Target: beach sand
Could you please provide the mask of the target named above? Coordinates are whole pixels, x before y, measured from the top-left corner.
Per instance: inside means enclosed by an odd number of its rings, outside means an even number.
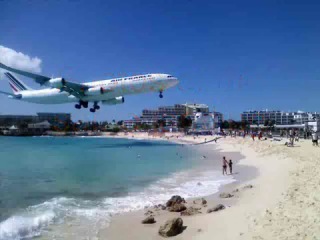
[[[235,167],[234,171],[240,173],[235,177],[240,181],[221,187],[220,192],[232,192],[237,189],[232,198],[226,199],[219,198],[218,194],[205,197],[208,203],[206,208],[196,203],[196,207],[201,207],[201,214],[182,217],[184,224],[187,228],[180,234],[171,239],[222,239],[320,239],[319,210],[320,206],[319,202],[320,194],[317,190],[320,180],[318,165],[320,161],[320,148],[312,147],[310,140],[300,140],[295,147],[284,147],[284,142],[258,141],[253,141],[248,138],[220,138],[217,143],[207,143],[214,144],[223,152],[240,152],[244,157]],[[163,210],[155,211],[151,208],[154,213],[156,224],[144,225],[140,222],[147,216],[143,215],[148,209],[112,217],[112,224],[99,232],[99,239],[164,239],[158,235],[159,226],[169,219],[175,217],[180,217],[180,213],[174,213]],[[184,143],[203,142],[205,138],[209,141],[212,137],[200,137],[195,139],[181,136],[171,138]],[[221,211],[208,214],[206,210],[218,203],[224,204],[227,208]],[[141,137],[145,140],[151,137],[138,135],[133,138]],[[192,200],[187,200],[189,206],[194,205]],[[243,188],[250,183],[254,188]]]

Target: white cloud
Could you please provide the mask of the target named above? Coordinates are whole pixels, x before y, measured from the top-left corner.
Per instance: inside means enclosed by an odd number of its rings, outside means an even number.
[[[38,73],[42,72],[41,71],[41,66],[42,60],[37,57],[31,57],[21,52],[18,52],[12,49],[0,45],[0,62],[11,67],[23,70]]]

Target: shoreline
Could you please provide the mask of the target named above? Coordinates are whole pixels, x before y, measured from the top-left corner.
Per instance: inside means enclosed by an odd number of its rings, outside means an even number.
[[[275,209],[285,196],[292,183],[291,177],[296,170],[298,165],[294,155],[291,154],[291,149],[299,151],[299,145],[295,148],[288,148],[283,145],[276,142],[274,143],[269,140],[265,141],[257,141],[253,142],[250,138],[232,138],[229,137],[218,140],[217,149],[220,153],[229,152],[238,152],[244,156],[234,167],[236,172],[239,168],[242,172],[236,182],[222,186],[217,193],[204,197],[207,201],[207,207],[199,206],[199,204],[193,204],[193,199],[187,201],[187,206],[201,207],[201,214],[181,217],[187,230],[171,239],[194,239],[207,240],[215,238],[220,239],[282,239],[279,234],[272,229],[267,231],[263,229],[272,222],[272,216],[270,220],[271,210]],[[101,239],[159,239],[163,239],[158,233],[159,226],[163,224],[165,221],[174,217],[180,217],[180,213],[174,213],[162,210],[154,212],[156,224],[146,225],[140,223],[146,217],[144,213],[152,208],[142,210],[123,214],[113,217],[110,226],[99,232],[98,237]],[[227,209],[214,213],[206,213],[207,209],[217,204],[221,203],[225,205]],[[234,197],[226,199],[218,197],[221,192],[233,193]],[[309,142],[301,142],[297,144],[305,146]],[[120,230],[125,226],[130,226],[124,231]],[[254,170],[254,172],[245,173],[249,169]],[[252,185],[252,188],[244,188],[248,185]],[[286,225],[282,224],[282,229],[286,229]],[[214,143],[209,143],[204,145],[216,144]],[[268,223],[264,222],[267,217]],[[206,136],[201,136],[198,140]],[[280,226],[272,226],[276,228]]]
[[[155,209],[154,207],[149,207],[141,210],[124,213],[118,215],[112,216],[110,225],[99,232],[98,237],[100,239],[164,239],[157,234],[158,227],[167,220],[174,217],[180,217],[180,213],[175,213],[164,210]],[[239,199],[238,193],[232,193],[236,196],[223,201],[219,198],[219,194],[223,192],[227,192],[231,193],[245,183],[257,177],[258,175],[257,169],[251,166],[241,165],[241,161],[247,156],[241,155],[240,151],[235,150],[230,148],[226,149],[214,142],[210,142],[209,138],[208,143],[201,146],[198,150],[200,155],[205,154],[209,159],[211,154],[207,152],[209,147],[215,157],[219,155],[222,160],[222,155],[226,155],[228,159],[230,158],[234,159],[234,169],[236,170],[233,175],[234,182],[221,185],[216,193],[186,199],[187,202],[186,207],[192,207],[201,208],[202,215],[205,215],[209,208],[219,203],[223,202],[227,208],[234,207],[237,203]],[[152,211],[157,223],[147,226],[140,223],[147,216],[144,214],[148,211]],[[191,139],[187,142],[183,141],[183,144],[193,144],[203,142],[205,138],[208,139],[208,136],[201,136],[195,139]],[[206,207],[198,204],[194,204],[194,201],[198,202],[200,198],[205,198],[207,202]],[[130,231],[122,232],[121,227],[127,224],[131,226]],[[191,233],[186,236],[183,232],[181,235],[177,236],[177,239],[187,239]],[[192,219],[199,215],[182,217],[184,221]],[[218,162],[220,167],[221,159],[210,159]],[[215,136],[210,137],[214,140]],[[239,158],[236,161],[235,158]],[[165,205],[165,202],[161,203]],[[200,229],[196,229],[197,232]]]
[[[220,186],[217,192],[205,197],[207,202],[205,207],[200,202],[201,197],[187,198],[187,207],[193,207],[200,208],[201,213],[190,216],[180,216],[180,213],[150,207],[136,211],[113,215],[109,225],[107,221],[99,227],[95,233],[96,239],[132,239],[147,240],[152,239],[157,240],[164,239],[158,233],[159,227],[168,220],[177,217],[181,217],[186,228],[182,233],[172,238],[184,240],[193,239],[199,240],[224,239],[228,240],[241,239],[267,240],[272,239],[290,239],[294,240],[317,239],[320,235],[320,219],[317,214],[320,210],[320,195],[317,190],[320,180],[320,170],[318,166],[320,162],[320,148],[312,146],[311,141],[300,139],[293,148],[285,146],[285,139],[281,141],[261,140],[252,141],[250,137],[244,138],[240,137],[236,138],[228,137],[219,139],[217,143],[213,142],[198,145],[194,143],[208,141],[216,136],[201,136],[194,138],[190,136],[171,137],[167,138],[161,137],[146,137],[139,133],[133,136],[116,136],[120,138],[141,140],[170,141],[179,144],[190,144],[191,148],[201,150],[195,155],[203,160],[212,160],[207,152],[217,153],[219,170],[221,162],[222,155],[226,155],[227,159],[231,158],[234,162],[234,177],[237,181]],[[58,226],[59,232],[64,233],[72,239],[76,239],[73,230],[73,225],[66,223]],[[145,213],[150,209],[157,223],[144,225],[140,222],[146,217]],[[217,212],[207,213],[207,209],[215,206],[217,204],[223,204],[226,208]],[[84,234],[88,229],[88,225],[77,223],[74,227],[79,227]],[[191,175],[179,176],[179,185],[186,177],[193,176],[202,171],[196,171]],[[221,192],[231,193],[234,197],[228,198],[219,198]],[[200,195],[196,189],[197,182],[193,181],[191,192]],[[175,188],[161,198],[167,200],[168,195],[174,195]],[[214,165],[203,164],[202,170],[207,168]],[[239,154],[243,157],[238,157],[239,161],[231,154]],[[51,239],[43,235],[38,239]],[[175,177],[169,181],[177,181]],[[194,204],[193,199],[199,199]],[[201,158],[204,154],[208,158]],[[197,167],[191,167],[192,171]],[[155,199],[159,200],[157,194]],[[251,187],[244,187],[251,184]]]

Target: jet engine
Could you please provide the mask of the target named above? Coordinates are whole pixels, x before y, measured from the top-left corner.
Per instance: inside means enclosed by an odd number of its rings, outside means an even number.
[[[125,103],[123,102],[125,101],[123,96],[118,96],[120,97],[117,97],[110,99],[102,101],[102,104],[107,105],[113,105]]]
[[[51,79],[45,84],[53,88],[57,88],[60,89],[64,87],[65,83],[66,82],[64,78],[55,78]]]
[[[89,88],[86,92],[85,90],[85,95],[90,96],[94,96],[103,94],[107,92],[107,89],[106,89],[102,87],[91,87],[93,88]]]

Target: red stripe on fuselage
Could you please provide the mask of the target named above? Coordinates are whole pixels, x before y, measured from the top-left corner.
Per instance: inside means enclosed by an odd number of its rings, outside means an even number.
[[[18,92],[18,91],[12,83],[9,83],[12,89],[16,92]]]

